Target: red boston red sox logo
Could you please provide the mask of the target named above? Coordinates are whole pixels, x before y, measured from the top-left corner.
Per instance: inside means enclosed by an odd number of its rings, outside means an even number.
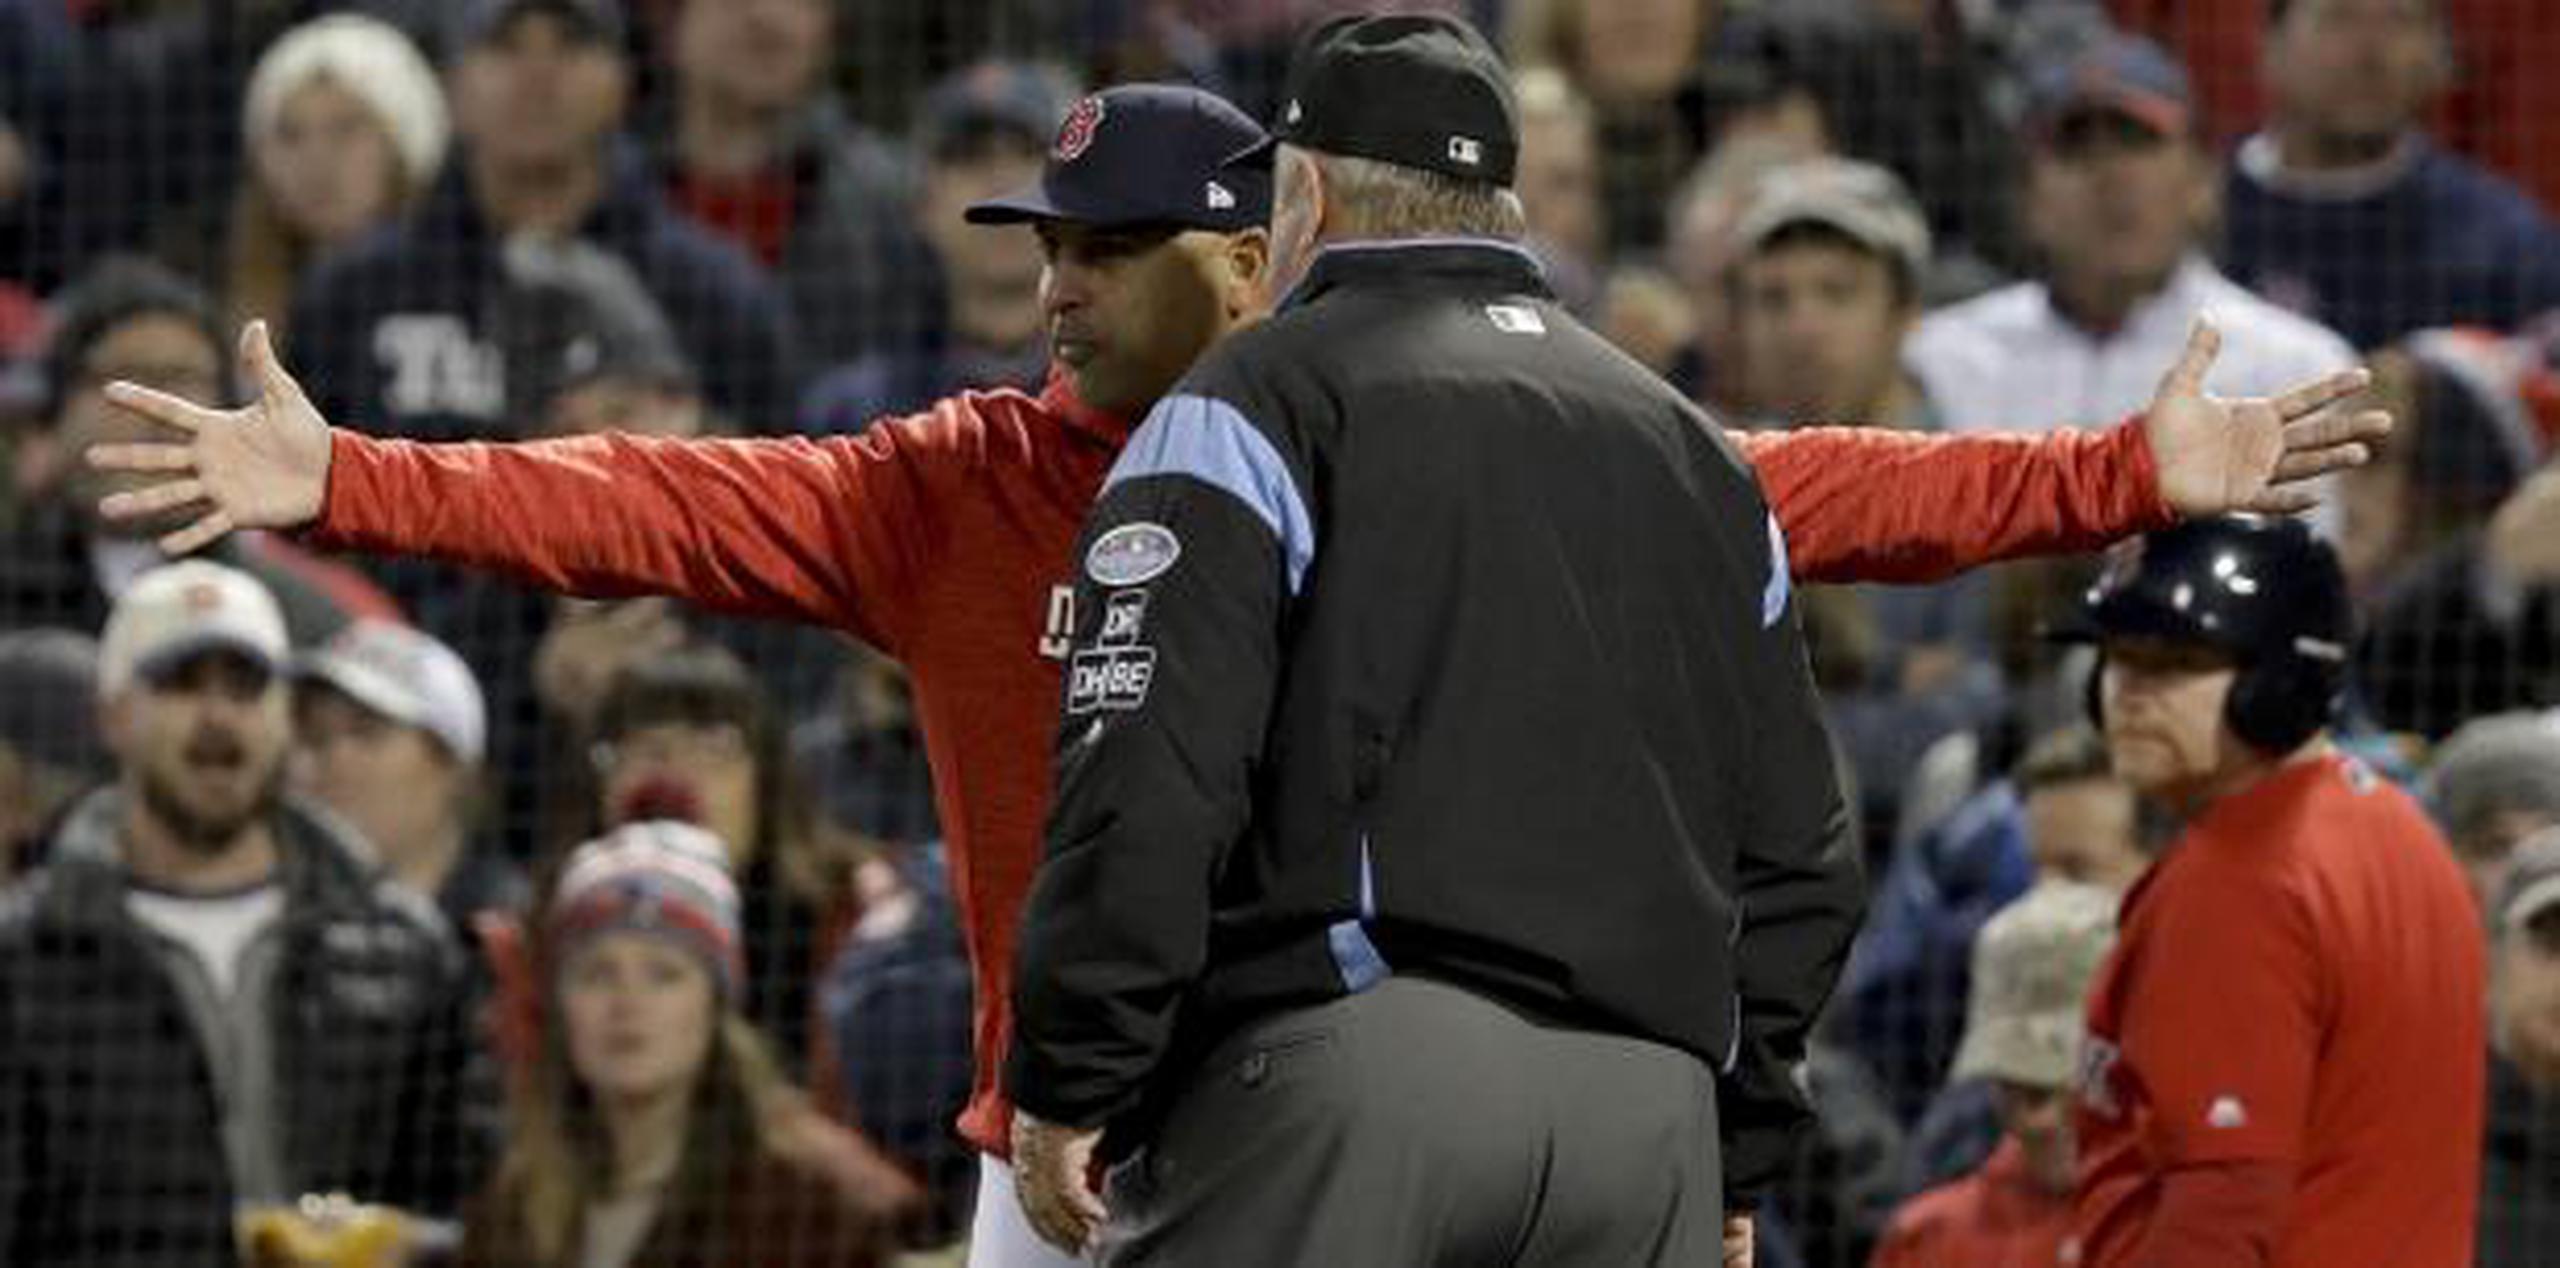
[[[1092,142],[1104,114],[1104,104],[1098,96],[1086,96],[1074,106],[1062,123],[1053,146],[1052,157],[1059,162],[1071,161],[1082,155]]]

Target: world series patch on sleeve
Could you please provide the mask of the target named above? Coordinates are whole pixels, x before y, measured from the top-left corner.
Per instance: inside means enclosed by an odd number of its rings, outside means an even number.
[[[1116,591],[1108,597],[1096,646],[1077,653],[1069,665],[1069,685],[1066,708],[1071,716],[1102,710],[1132,711],[1144,704],[1155,666],[1156,650],[1139,643],[1149,592],[1141,588]]]

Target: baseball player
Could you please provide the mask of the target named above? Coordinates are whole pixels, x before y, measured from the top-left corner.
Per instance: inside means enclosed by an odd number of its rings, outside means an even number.
[[[2325,731],[2341,689],[2350,618],[2344,579],[2333,550],[2294,520],[2237,516],[2184,523],[2121,550],[2087,596],[2078,636],[2099,642],[2102,665],[2092,695],[2118,774],[2187,825],[2123,904],[2119,941],[2092,987],[2078,1121],[2083,1156],[2074,1221],[2085,1268],[2326,1268],[2354,1264],[2452,1268],[2471,1262],[2483,1113],[2485,965],[2477,913],[2449,846],[2410,798],[2328,744]]]
[[[314,544],[464,562],[579,596],[666,594],[718,609],[818,623],[855,634],[905,661],[911,672],[976,978],[976,1093],[959,1127],[987,1158],[971,1253],[979,1266],[1062,1262],[1020,1224],[1007,1165],[1010,1112],[996,1085],[1008,1034],[1013,937],[1051,796],[1049,747],[1072,628],[1072,547],[1095,492],[1137,421],[1208,345],[1259,314],[1268,264],[1269,181],[1223,163],[1264,134],[1231,105],[1195,89],[1150,85],[1113,88],[1083,100],[1062,124],[1038,185],[973,210],[980,221],[1033,223],[1050,260],[1042,291],[1056,369],[1042,393],[966,392],[854,436],[814,440],[655,439],[612,434],[519,443],[420,444],[328,427],[276,359],[259,324],[244,330],[242,354],[260,398],[241,410],[217,410],[126,384],[111,389],[117,404],[176,433],[170,441],[99,446],[93,464],[151,477],[103,506],[118,518],[180,513],[163,546],[182,554],[239,527],[303,527]],[[2307,505],[2311,477],[2360,461],[2389,419],[2340,405],[2363,378],[2340,373],[2272,399],[2216,400],[2199,390],[2214,340],[2205,329],[2145,415],[2104,430],[2038,436],[1929,436],[1845,427],[1733,436],[1763,482],[1801,580],[1919,582],[2022,553],[2079,551],[2195,513]]]

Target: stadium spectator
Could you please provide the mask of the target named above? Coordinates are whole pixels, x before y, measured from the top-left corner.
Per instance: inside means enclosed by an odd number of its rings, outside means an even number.
[[[704,433],[710,422],[696,367],[686,355],[665,310],[624,260],[588,241],[511,241],[502,253],[507,285],[492,322],[508,388],[508,414],[537,435],[570,436],[609,431],[642,435],[687,436]]]
[[[829,698],[832,706],[794,726],[790,739],[792,757],[806,786],[815,791],[822,812],[839,829],[879,840],[915,845],[940,839],[927,756],[906,671],[896,660],[860,644],[843,655]]]
[[[2356,659],[2372,710],[2385,726],[2431,738],[2446,736],[2470,717],[2516,709],[2560,706],[2560,461],[2547,460],[2503,501],[2480,530],[2437,552],[2373,601]]]
[[[857,432],[875,419],[916,410],[963,389],[1012,386],[1037,391],[1048,369],[1044,319],[1039,297],[1043,262],[1037,239],[1025,228],[972,226],[962,215],[971,204],[1038,179],[1049,144],[1075,99],[1071,85],[1055,71],[1030,63],[987,61],[962,69],[937,84],[924,102],[915,140],[923,171],[914,217],[937,266],[940,313],[910,336],[827,374],[810,389],[801,429],[818,434]]]
[[[295,730],[307,793],[339,816],[366,840],[389,875],[436,905],[457,934],[469,939],[479,912],[518,912],[529,894],[523,872],[477,834],[485,803],[482,766],[487,747],[487,717],[479,686],[470,668],[449,647],[410,627],[382,621],[358,621],[299,665]]]
[[[423,55],[400,29],[363,15],[342,13],[313,20],[284,34],[258,61],[241,108],[247,168],[230,199],[210,200],[206,215],[181,222],[161,235],[162,256],[198,278],[219,298],[229,325],[263,317],[281,327],[295,292],[320,257],[407,213],[433,185],[442,167],[450,126],[441,85]]]
[[[100,255],[179,241],[191,260],[218,256],[221,218],[202,214],[231,197],[246,150],[241,131],[244,90],[258,57],[280,35],[321,8],[360,11],[422,36],[433,28],[439,0],[344,0],[329,4],[258,2],[226,4],[66,4],[43,0],[17,0],[0,6],[0,115],[10,118],[31,157],[32,202],[19,207],[17,260],[0,255],[0,276],[17,276],[45,294],[87,271]],[[11,230],[0,226],[0,249],[7,247]],[[0,198],[0,225],[12,219]]]
[[[2511,328],[2560,303],[2560,230],[2532,200],[2505,180],[2437,146],[2421,127],[2420,115],[2446,84],[2454,68],[2441,13],[2434,0],[2275,0],[2263,58],[2270,107],[2267,127],[2240,145],[2226,181],[2226,259],[2234,276],[2253,290],[2332,325],[2360,347],[2376,347],[2418,328],[2467,324]]]
[[[191,560],[144,574],[120,596],[102,637],[97,698],[119,779],[78,804],[53,839],[50,856],[0,918],[0,1259],[9,1263],[219,1263],[232,1259],[235,1213],[332,1191],[430,1216],[448,1215],[480,1152],[462,1124],[471,1093],[460,953],[430,910],[374,873],[361,845],[279,789],[290,736],[285,622],[273,598],[245,572]]]
[[[1738,256],[1729,275],[1744,366],[1765,366],[1764,373],[1746,376],[1747,420],[1780,425],[1854,419],[1869,425],[1921,430],[1938,429],[1931,401],[1902,365],[1901,346],[1920,310],[1921,289],[1934,254],[1931,233],[1908,189],[1892,173],[1872,164],[1840,158],[1812,158],[1774,168],[1760,179],[1735,228]]]
[[[1521,134],[1517,187],[1530,230],[1525,244],[1539,256],[1550,281],[1568,310],[1587,315],[1595,309],[1607,254],[1599,179],[1596,124],[1592,106],[1560,71],[1542,66],[1517,76]]]
[[[1912,1133],[1912,1189],[1923,1189],[1973,1169],[1995,1139],[1983,1126],[1990,1101],[1951,1104],[1939,1094],[1960,1038],[1974,943],[1983,922],[2040,881],[2066,880],[2127,890],[2145,865],[2129,789],[2110,774],[2104,745],[2082,724],[2040,735],[2006,778],[1984,784],[1938,822],[1917,822],[1893,847],[1871,913],[1841,982],[1841,1019]]]
[[[859,1138],[825,1120],[790,1084],[738,1008],[749,981],[740,896],[729,875],[724,844],[687,823],[645,819],[582,845],[570,855],[543,912],[536,956],[547,1020],[533,1078],[515,1101],[506,1155],[466,1221],[460,1260],[470,1268],[599,1268],[728,1264],[810,1268],[872,1268],[889,1263],[895,1229],[917,1200],[913,1184]]]
[[[59,5],[0,3],[0,369],[28,353],[40,339],[40,297],[60,285],[78,253],[71,236],[85,226],[64,214],[70,195],[73,104],[90,78],[75,53],[69,14]]]
[[[36,861],[37,850],[52,831],[57,816],[80,795],[111,773],[111,762],[98,733],[95,708],[97,647],[93,639],[76,631],[38,627],[0,633],[0,890]]]
[[[2554,119],[2560,119],[2560,80],[2542,72],[2560,59],[2560,25],[2536,21],[2538,0],[2433,0],[2449,34],[2456,73],[2429,116],[2431,130],[2450,148],[2486,163],[2535,196],[2545,209],[2560,207],[2560,146],[2552,145]],[[2264,120],[2263,53],[2273,4],[2231,4],[2199,8],[2186,0],[2107,0],[2114,19],[2173,46],[2194,71],[2211,136],[2218,146],[2236,142]]]
[[[2095,887],[2119,896],[2129,891],[2151,864],[2144,821],[2132,788],[2114,773],[2103,739],[2087,725],[2075,724],[2042,737],[2027,749],[2013,778],[2022,799],[2027,840],[2038,882],[2063,881]]]
[[[2195,134],[2186,74],[2155,45],[2128,37],[2110,37],[2032,70],[2023,202],[2025,232],[2042,258],[2042,275],[1929,315],[1911,341],[1911,362],[1951,428],[2032,427],[2138,409],[2159,369],[2174,359],[2199,316],[2212,316],[2224,350],[2207,383],[2216,392],[2253,395],[2352,363],[2355,355],[2336,335],[2251,295],[2218,273],[2200,251],[2217,203],[2212,161]]]
[[[1738,250],[1730,287],[1751,420],[1780,427],[1852,419],[1889,429],[1937,430],[1933,409],[1901,358],[1931,260],[1931,236],[1919,208],[1900,181],[1880,166],[1826,157],[1784,166],[1766,175],[1735,228]],[[1855,774],[1856,799],[1870,830],[1888,838],[1909,776],[1928,747],[1948,734],[1990,727],[2003,705],[1999,676],[1986,657],[1984,578],[1965,578],[1928,588],[1822,587],[1807,589],[1802,607],[1829,720]]]
[[[2338,479],[2339,548],[2355,594],[2368,604],[2381,599],[2414,570],[2461,538],[2476,532],[2531,471],[2549,445],[2546,424],[2560,398],[2544,384],[2560,381],[2547,362],[2548,334],[2502,336],[2486,330],[2459,328],[2415,332],[2372,356],[2374,399],[2398,420],[2392,435],[2374,447],[2374,461]]]
[[[1969,798],[1927,842],[1943,836],[1959,843],[1958,860],[1968,851],[2001,867],[2020,850],[2031,860],[2034,887],[2058,884],[2095,888],[2119,899],[2149,866],[2143,817],[2131,788],[2114,775],[2103,739],[2085,723],[2073,723],[2036,738],[2006,780],[1995,782]],[[1912,1128],[1903,1164],[1905,1193],[1953,1183],[1978,1168],[2002,1139],[2000,1105],[1988,1086],[1959,1079],[1932,1093]],[[1924,1024],[1913,1032],[1932,1062],[1944,1061],[1949,1049],[1936,1046],[1973,985],[1967,978],[1922,977],[1907,1001],[1871,993],[1854,1016],[1889,1015],[1895,1008],[1925,1009]],[[1981,921],[1976,913],[1970,923],[1951,920],[1939,954],[1968,974],[1983,952],[1972,928]],[[1873,1030],[1872,1056],[1881,1063],[1908,1043],[1891,1030]],[[1916,892],[1903,880],[1898,864],[1888,889],[1899,898]],[[1970,897],[1974,892],[1959,872],[1950,892]],[[1977,910],[1967,901],[1953,915]]]
[[[293,306],[294,352],[327,402],[386,434],[439,438],[521,434],[528,421],[509,417],[504,367],[483,314],[505,276],[500,256],[507,242],[523,236],[587,239],[620,255],[663,304],[715,407],[752,429],[784,430],[795,388],[795,347],[787,304],[751,258],[671,211],[635,153],[616,139],[629,90],[621,10],[614,0],[470,0],[448,73],[459,151],[411,220],[324,262]]]
[[[1767,8],[1771,53],[1812,89],[1839,152],[1884,165],[1908,183],[1924,209],[1938,245],[1929,299],[1982,290],[2015,260],[2010,204],[1986,193],[2014,186],[2017,154],[1999,104],[2017,89],[1993,23],[1964,6],[1929,0],[1799,0]]]
[[[922,1180],[930,1201],[923,1242],[934,1245],[968,1231],[980,1182],[976,1150],[953,1129],[972,1091],[972,985],[962,930],[945,869],[939,842],[866,863],[859,874],[865,890],[865,913],[827,970],[819,990],[823,1022],[840,1058],[841,1103],[870,1139]]]
[[[1520,6],[1507,33],[1512,63],[1523,68],[1550,67],[1563,72],[1595,109],[1599,127],[1600,178],[1607,246],[1612,255],[1648,251],[1664,243],[1671,197],[1692,168],[1712,148],[1713,132],[1705,70],[1711,63],[1744,74],[1751,68],[1733,58],[1710,55],[1726,22],[1724,0],[1549,0]]]
[[[690,645],[628,663],[607,685],[593,720],[593,824],[606,826],[678,808],[724,844],[742,895],[749,974],[738,1008],[773,1040],[790,1069],[821,1070],[830,1063],[814,1049],[815,984],[860,914],[853,847],[821,823],[786,754],[782,729],[762,688],[734,656],[714,646]]]
[[[2552,1247],[2560,1244],[2560,831],[2546,830],[2519,847],[2491,910],[2491,1048],[2488,1123],[2481,1184],[2480,1268],[2529,1268],[2546,1262]]]
[[[1747,373],[1733,301],[1732,269],[1741,248],[1736,229],[1766,176],[1789,163],[1818,156],[1822,152],[1776,138],[1765,137],[1722,147],[1696,166],[1670,201],[1665,264],[1685,301],[1691,341],[1663,372],[1683,392],[1727,418],[1748,418]]]
[[[1977,1171],[1919,1195],[1897,1210],[1871,1263],[1873,1268],[1986,1268],[1991,1265],[2068,1264],[2075,1163],[2072,1109],[2085,1039],[2083,1013],[2087,989],[2114,936],[2116,893],[2057,879],[2040,883],[1985,924],[1973,953],[1972,989],[1964,1036],[1951,1076],[1957,1081],[1986,1083],[1996,1101],[2001,1130],[1997,1147]]]
[[[232,363],[204,294],[166,270],[137,258],[109,257],[56,300],[52,334],[40,364],[40,395],[33,427],[21,434],[14,449],[15,483],[25,500],[0,541],[0,610],[9,620],[95,630],[102,624],[111,601],[139,574],[163,561],[150,539],[151,526],[101,522],[95,512],[98,499],[134,482],[91,469],[79,456],[90,444],[135,438],[131,420],[107,404],[99,390],[107,381],[138,376],[176,390],[228,398],[233,390]],[[276,536],[251,534],[204,551],[207,557],[250,571],[278,597],[297,647],[316,646],[356,615],[395,616],[391,601],[349,567],[326,562]]]
[[[2560,715],[2521,712],[2484,716],[2466,723],[2436,749],[2419,786],[2420,794],[2468,872],[2484,913],[2492,914],[2521,842],[2560,823]]]
[[[829,0],[677,0],[667,35],[672,72],[665,111],[651,137],[660,178],[675,209],[741,246],[770,270],[789,298],[803,352],[812,366],[849,361],[912,327],[929,301],[917,272],[922,245],[913,230],[906,157],[894,142],[854,123],[830,81],[838,6]]]
[[[2350,619],[2345,581],[2333,552],[2297,520],[2232,517],[2183,523],[2117,552],[2084,603],[2080,634],[2101,640],[2096,710],[2120,776],[2186,825],[2124,905],[2120,939],[2092,990],[2088,1015],[2093,1053],[2083,1073],[2076,1227],[2088,1268],[2161,1263],[2336,1264],[2380,1257],[2413,1268],[2448,1268],[2471,1261],[2482,1123],[2485,974],[2476,903],[2444,840],[2410,799],[2327,741],[2343,680]]]

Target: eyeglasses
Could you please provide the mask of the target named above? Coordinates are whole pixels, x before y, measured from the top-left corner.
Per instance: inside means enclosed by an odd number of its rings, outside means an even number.
[[[699,726],[671,725],[650,727],[624,735],[617,740],[596,742],[589,754],[596,771],[607,774],[632,765],[684,768],[702,765],[727,765],[742,762],[752,756],[745,732],[736,726]]]

